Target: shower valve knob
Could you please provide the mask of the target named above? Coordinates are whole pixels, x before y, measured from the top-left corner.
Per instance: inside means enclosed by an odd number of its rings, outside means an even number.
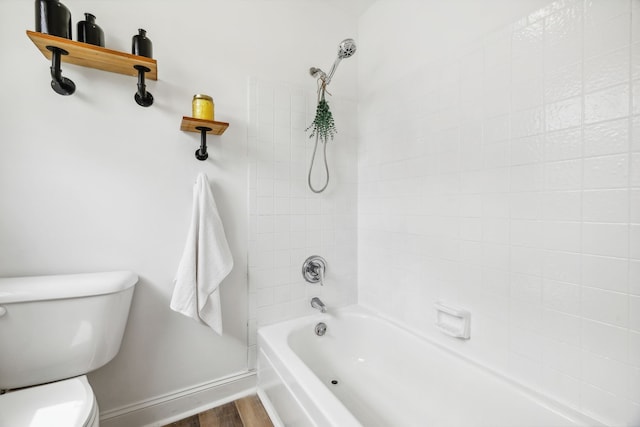
[[[325,272],[326,268],[326,261],[321,256],[313,255],[315,256],[308,257],[303,264],[302,269],[302,274],[305,280],[309,283],[319,283],[323,286]]]

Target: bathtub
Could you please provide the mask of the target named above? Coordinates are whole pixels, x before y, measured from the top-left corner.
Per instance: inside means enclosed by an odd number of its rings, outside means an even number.
[[[601,426],[604,425],[525,388],[381,318],[358,305],[263,327],[258,330],[258,393],[275,425],[283,426],[386,427],[542,427]],[[322,321],[328,326],[324,336],[315,335],[315,325]]]

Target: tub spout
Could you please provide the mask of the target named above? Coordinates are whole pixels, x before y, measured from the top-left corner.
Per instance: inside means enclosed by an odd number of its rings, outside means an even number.
[[[313,297],[311,301],[311,307],[312,307],[319,310],[323,313],[327,312],[326,311],[326,307],[324,303],[317,297]]]

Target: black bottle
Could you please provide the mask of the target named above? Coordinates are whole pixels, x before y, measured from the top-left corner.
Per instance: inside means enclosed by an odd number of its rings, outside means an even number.
[[[95,16],[89,13],[85,13],[85,20],[77,22],[77,35],[78,41],[87,43],[99,46],[104,47],[105,44],[104,39],[104,33],[102,29],[95,23]]]
[[[132,54],[136,55],[141,56],[152,58],[152,44],[151,40],[146,37],[146,30],[142,29],[139,29],[139,34],[133,36],[132,41]]]
[[[35,11],[36,31],[39,32],[69,39],[72,39],[72,27],[71,14],[68,8],[62,4],[59,0],[35,0]]]

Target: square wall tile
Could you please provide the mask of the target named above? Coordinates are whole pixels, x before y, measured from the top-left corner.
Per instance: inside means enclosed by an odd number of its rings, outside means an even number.
[[[538,107],[515,112],[511,115],[511,132],[513,137],[517,138],[540,134],[544,128],[544,111],[542,107]],[[554,109],[559,116],[566,111],[564,110],[572,110],[566,113],[567,116],[571,116],[575,112],[568,107],[564,109],[559,106]]]
[[[628,291],[629,265],[628,259],[618,258],[583,255],[582,266],[582,283],[586,286],[619,292],[624,294]]]
[[[560,67],[569,64],[575,63],[581,60],[583,40],[582,28],[583,24],[582,8],[578,6],[573,6],[562,9],[546,17],[544,21],[544,44],[545,64],[548,64],[551,68]]]
[[[620,155],[604,156],[585,159],[583,163],[584,167],[584,188],[588,189],[609,188],[623,188],[628,186],[629,172],[629,160],[625,153]]]
[[[580,315],[580,286],[575,284],[561,282],[550,280],[545,280],[543,286],[543,306],[548,309],[572,315]]]
[[[584,127],[584,155],[590,157],[611,154],[626,153],[629,148],[630,137],[629,132],[629,120],[626,119],[612,121],[602,122]]]
[[[627,257],[629,252],[629,230],[627,224],[584,223],[582,230],[582,251],[586,254],[616,257]]]
[[[514,139],[511,142],[510,157],[511,155],[511,165],[518,165],[536,163],[543,161],[544,159],[545,139],[543,135],[536,135],[532,136]]]
[[[543,244],[545,249],[572,252],[580,252],[581,240],[581,224],[577,222],[553,222],[549,221],[544,223],[543,228]]]
[[[543,345],[543,361],[544,365],[552,368],[566,375],[569,375],[575,378],[580,378],[582,375],[582,367],[580,363],[575,363],[582,358],[582,352],[579,347],[549,339],[547,339]]]
[[[547,251],[542,252],[542,274],[543,278],[563,282],[578,284],[581,282],[581,256],[577,253],[573,253],[557,251]]]
[[[630,17],[628,13],[624,13],[608,18],[603,18],[609,14],[595,15],[588,17],[594,19],[585,19],[584,38],[585,56],[588,58],[604,54],[621,48],[628,45],[631,37],[630,29]],[[612,5],[620,0],[611,0]],[[598,1],[594,1],[594,3],[605,3]],[[628,1],[622,0],[626,3],[628,8]]]
[[[629,325],[630,306],[629,305],[629,296],[625,293],[621,293],[586,287],[583,287],[581,293],[581,315],[585,318],[623,327]]]
[[[542,214],[541,218],[545,220],[558,221],[580,221],[582,217],[582,193],[579,191],[550,191],[541,193],[540,196],[542,207]]]
[[[584,117],[585,123],[592,123],[624,117],[629,114],[629,106],[630,86],[627,84],[623,84],[588,94],[585,97],[585,106]]]
[[[532,164],[530,165],[513,166],[510,170],[510,179],[511,181],[510,192],[520,192],[541,191],[544,187],[544,176],[545,168],[543,164]]]
[[[611,358],[624,363],[627,363],[627,353],[628,329],[591,320],[583,319],[580,326],[582,348],[598,355]]]
[[[551,104],[547,104],[545,110],[545,119],[546,129],[550,131],[574,127],[580,125],[582,120],[582,97],[574,97],[568,99],[556,102]]]
[[[550,339],[560,342],[575,346],[579,346],[583,339],[581,336],[581,321],[580,317],[551,309],[544,309],[543,314],[543,331],[545,336]],[[598,339],[600,331],[593,332],[595,337],[590,339],[593,341],[592,346],[597,347],[602,343]]]
[[[545,184],[544,189],[549,191],[568,190],[579,190],[582,186],[582,175],[583,161],[581,160],[570,160],[558,162],[551,162],[545,163],[544,168]]]
[[[553,103],[562,100],[581,95],[582,91],[583,72],[582,63],[583,62],[579,61],[574,63],[555,68],[545,69],[544,86],[544,95],[546,103]]]
[[[618,223],[626,223],[629,219],[629,193],[627,189],[619,189],[617,190],[605,190],[585,191],[583,194],[583,220],[589,222]]]
[[[591,92],[618,84],[628,83],[629,77],[630,55],[628,47],[612,51],[599,56],[589,58],[585,62],[585,67],[584,71],[585,77],[585,92]]]
[[[547,133],[545,141],[545,161],[554,161],[580,158],[582,154],[583,137],[581,128],[574,128],[565,130]]]

